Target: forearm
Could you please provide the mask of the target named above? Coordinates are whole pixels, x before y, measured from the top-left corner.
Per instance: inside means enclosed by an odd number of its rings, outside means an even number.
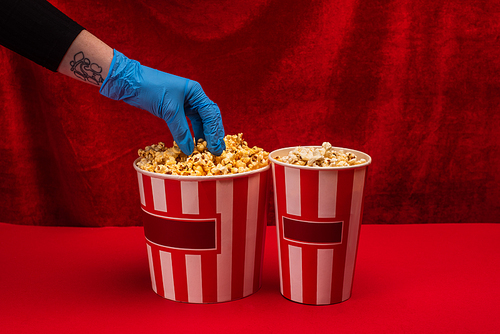
[[[2,1],[0,3],[0,11],[2,15],[0,22],[0,44],[46,68],[95,85],[100,85],[106,76],[113,56],[113,50],[90,33],[47,1],[43,0]]]
[[[0,0],[0,12],[2,16],[0,20],[0,44],[44,67],[52,71],[56,71],[65,53],[71,44],[84,28],[68,17],[48,2],[43,0]]]
[[[57,70],[60,73],[79,80],[98,86],[102,84],[108,73],[113,57],[113,49],[96,37],[84,29],[76,38],[71,45],[62,60]]]

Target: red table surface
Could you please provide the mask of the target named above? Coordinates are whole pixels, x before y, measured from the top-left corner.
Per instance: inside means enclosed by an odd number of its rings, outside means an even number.
[[[499,333],[500,224],[362,225],[352,297],[344,303],[326,306],[307,306],[288,301],[280,295],[275,227],[267,228],[262,288],[257,293],[240,300],[217,304],[192,304],[173,302],[157,296],[151,289],[146,249],[142,227],[87,228],[21,226],[0,223],[0,333],[111,333],[154,333],[169,332],[192,333],[282,333],[342,332],[363,333]]]

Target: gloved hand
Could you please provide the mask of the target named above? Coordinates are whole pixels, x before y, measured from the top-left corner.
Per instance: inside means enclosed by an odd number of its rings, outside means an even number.
[[[109,72],[100,89],[100,94],[115,100],[121,100],[131,105],[148,111],[165,120],[175,141],[183,152],[188,155],[194,151],[194,145],[187,121],[186,116],[190,119],[196,140],[203,137],[207,142],[207,147],[210,152],[219,156],[225,148],[224,137],[224,130],[220,113],[218,106],[209,99],[197,82],[153,69],[142,65],[137,61],[129,59],[118,51],[114,50],[114,55]]]

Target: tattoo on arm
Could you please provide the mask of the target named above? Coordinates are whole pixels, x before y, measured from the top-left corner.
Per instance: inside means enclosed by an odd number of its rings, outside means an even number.
[[[71,71],[74,72],[75,76],[80,79],[96,85],[102,84],[104,80],[101,75],[102,71],[102,67],[96,64],[91,62],[88,58],[85,58],[84,53],[80,51],[74,55],[74,59],[70,63],[71,67]]]

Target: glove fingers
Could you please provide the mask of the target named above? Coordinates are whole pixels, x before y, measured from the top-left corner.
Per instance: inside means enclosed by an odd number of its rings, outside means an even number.
[[[191,113],[199,115],[202,123],[204,139],[207,141],[207,147],[209,151],[216,155],[220,155],[225,148],[224,135],[224,129],[220,112],[218,106],[207,97],[200,84],[194,81],[190,81],[185,108]]]
[[[196,143],[198,141],[197,140],[201,138],[205,139],[205,137],[203,129],[203,123],[201,117],[196,113],[192,113],[188,115],[187,115],[191,122],[191,125],[194,133],[195,139]]]
[[[199,116],[203,121],[203,129],[205,138],[207,142],[207,147],[209,151],[219,156],[225,149],[224,135],[224,130],[220,113],[219,109],[215,103],[203,106],[198,109]]]
[[[190,132],[188,123],[183,111],[179,109],[177,109],[174,115],[172,115],[167,123],[174,140],[185,155],[189,155],[194,151],[194,146],[193,139]]]

